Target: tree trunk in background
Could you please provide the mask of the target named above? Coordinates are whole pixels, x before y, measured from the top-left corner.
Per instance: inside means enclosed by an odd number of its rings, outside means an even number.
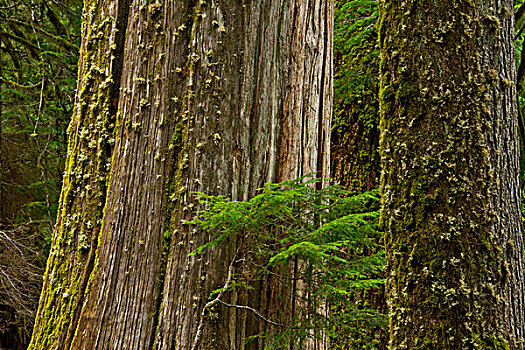
[[[334,39],[334,112],[332,125],[331,146],[331,176],[334,180],[355,193],[359,193],[379,187],[380,168],[379,145],[379,48],[377,28],[378,6],[377,2],[364,2],[360,0],[337,0]]]
[[[235,242],[227,249],[216,249],[202,256],[187,257],[188,253],[211,238],[183,224],[196,208],[194,193],[223,194],[235,200],[249,199],[266,182],[294,178],[316,170],[321,178],[329,175],[329,139],[332,102],[331,78],[333,5],[331,1],[265,0],[243,4],[238,1],[193,1],[157,2],[146,5],[125,0],[113,1],[101,0],[86,3],[77,105],[71,126],[68,165],[57,226],[32,342],[30,349],[180,349],[203,348],[226,349],[262,349],[266,344],[262,338],[244,345],[246,337],[273,330],[250,311],[218,305],[205,316],[201,336],[196,338],[200,316],[211,291],[223,286],[236,249]],[[271,280],[260,284],[247,295],[227,293],[224,300],[234,304],[251,306],[273,321],[285,322],[292,317],[294,306],[293,295]],[[319,349],[326,344],[321,341],[304,347]]]
[[[516,112],[512,1],[482,1],[450,0],[437,2],[419,1],[386,1],[382,4],[380,42],[382,46],[381,80],[381,94],[383,226],[386,232],[387,288],[391,320],[390,349],[462,349],[471,348],[498,349],[523,349],[524,323],[523,248],[518,177],[518,136]]]
[[[378,27],[378,3],[359,0],[335,0],[334,57],[334,110],[331,139],[331,179],[355,193],[362,193],[379,187],[379,177],[381,173],[379,151],[379,54]],[[380,349],[386,349],[388,343],[385,316],[381,325],[367,326],[356,324],[354,334],[338,333],[338,339],[331,344],[331,349],[353,349],[369,347]],[[386,316],[386,303],[384,287],[380,288],[367,288],[355,293],[351,298],[354,307],[376,311]],[[335,313],[345,312],[344,307],[339,309],[336,304],[331,311]],[[365,254],[378,253],[375,251],[366,251]],[[375,276],[375,278],[384,278],[383,274]]]

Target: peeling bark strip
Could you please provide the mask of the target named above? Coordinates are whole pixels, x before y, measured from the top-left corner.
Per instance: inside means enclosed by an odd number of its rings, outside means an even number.
[[[60,214],[47,271],[31,349],[190,349],[195,338],[199,319],[210,292],[223,285],[236,249],[234,242],[228,249],[214,251],[201,257],[188,258],[187,254],[210,238],[182,224],[194,209],[194,191],[231,196],[235,199],[249,199],[266,181],[279,181],[317,170],[321,178],[329,175],[329,140],[332,97],[331,74],[333,3],[327,0],[255,1],[243,4],[236,0],[143,2],[92,0],[85,7],[77,105],[70,129],[69,159],[62,196]],[[208,314],[198,339],[203,348],[228,349],[257,349],[265,346],[263,339],[244,345],[245,337],[272,330],[252,309],[268,319],[282,321],[277,316],[281,310],[286,317],[292,317],[294,299],[274,280],[262,282],[248,295],[228,293],[222,301],[228,305],[244,305],[248,308],[227,307],[218,302]]]
[[[382,2],[380,38],[382,49],[381,75],[381,93],[383,226],[386,232],[387,262],[387,287],[391,320],[390,349],[524,349],[524,323],[523,246],[518,177],[518,137],[516,111],[513,33],[513,2],[508,0],[395,1]]]

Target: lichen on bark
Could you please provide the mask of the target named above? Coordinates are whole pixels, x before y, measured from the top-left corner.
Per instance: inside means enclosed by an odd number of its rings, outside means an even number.
[[[109,4],[102,1],[86,1],[83,14],[81,58],[79,64],[78,90],[74,112],[68,131],[69,141],[65,175],[55,232],[45,275],[43,288],[31,343],[28,349],[49,349],[60,348],[62,343],[70,341],[74,333],[79,309],[83,303],[85,290],[94,259],[94,253],[100,228],[106,193],[106,178],[114,143],[113,130],[117,121],[116,101],[120,74],[120,60],[115,58],[122,38],[115,29],[120,25],[123,16],[117,14],[118,3]]]
[[[415,1],[383,1],[381,9],[380,41],[382,52],[381,69],[381,122],[382,190],[383,200],[382,223],[386,233],[387,269],[387,288],[390,316],[390,349],[480,348],[495,349],[523,349],[524,320],[522,271],[523,265],[523,249],[518,178],[518,142],[514,80],[513,9],[511,1],[470,1],[456,0],[431,2]]]

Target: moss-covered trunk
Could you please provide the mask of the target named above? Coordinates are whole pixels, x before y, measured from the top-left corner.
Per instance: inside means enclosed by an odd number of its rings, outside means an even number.
[[[352,191],[358,193],[379,187],[380,168],[379,145],[379,48],[377,28],[378,16],[378,1],[346,0],[336,0],[336,9],[334,39],[334,112],[332,126],[331,149],[331,177],[336,181]]]
[[[200,320],[210,292],[223,286],[236,251],[235,242],[227,249],[216,249],[207,255],[189,258],[187,254],[210,238],[184,224],[196,208],[195,191],[246,199],[267,181],[278,181],[316,171],[320,177],[328,175],[331,102],[332,2],[323,0],[300,1],[296,0],[243,2],[222,0],[131,3],[126,0],[114,1],[100,0],[86,3],[77,105],[70,129],[69,159],[59,217],[32,342],[30,349],[199,349],[204,348],[225,349],[262,348],[266,342],[260,339],[244,345],[246,337],[275,329],[249,310],[218,305]],[[270,319],[285,323],[292,316],[294,301],[292,294],[279,287],[278,281],[263,281],[248,295],[225,294],[224,301],[254,308]]]
[[[465,0],[429,1],[397,1],[383,1],[381,11],[380,42],[382,50],[381,75],[381,137],[383,210],[381,219],[386,232],[387,266],[387,289],[390,312],[390,349],[396,349],[523,349],[524,322],[523,247],[518,176],[518,138],[516,112],[512,1],[473,1]]]
[[[379,187],[379,177],[381,173],[379,151],[379,52],[378,29],[378,1],[336,0],[335,6],[334,53],[334,108],[331,141],[331,178],[353,192],[358,193],[374,189]],[[330,348],[340,349],[372,347],[379,349],[386,349],[387,343],[384,318],[377,315],[372,319],[383,322],[365,325],[356,324],[353,334],[339,334]],[[384,288],[368,288],[355,293],[352,298],[353,307],[372,310],[382,315],[386,314],[386,302]],[[333,305],[333,313],[344,313],[344,305]],[[377,251],[366,251],[365,254],[373,254]],[[385,278],[381,274],[376,278]]]

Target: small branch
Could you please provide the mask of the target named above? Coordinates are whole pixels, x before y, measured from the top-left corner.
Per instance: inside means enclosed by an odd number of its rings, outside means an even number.
[[[233,265],[235,261],[235,256],[231,262],[228,269],[228,273],[225,284],[222,289],[218,294],[216,298],[208,302],[203,308],[200,317],[199,324],[197,330],[191,349],[193,350],[197,350],[200,343],[201,338],[204,325],[204,320],[206,313],[206,311],[218,303],[228,307],[232,307],[251,311],[266,322],[273,325],[281,327],[284,325],[272,321],[263,316],[260,312],[248,306],[230,304],[225,302],[220,299],[228,289],[233,279]]]
[[[41,81],[38,82],[38,83],[31,85],[22,85],[15,82],[4,77],[1,77],[0,75],[0,81],[1,83],[10,84],[16,86],[17,88],[28,89],[32,89],[41,85]]]
[[[18,2],[7,6],[0,6],[0,9],[8,9],[13,8],[19,5],[22,2]]]
[[[38,53],[40,49],[39,47],[33,44],[29,41],[19,36],[9,33],[10,32],[0,31],[0,36],[3,36],[11,39],[23,45],[30,51],[31,51],[32,56],[36,59],[40,58],[39,57]]]
[[[10,243],[13,247],[17,249],[20,254],[23,255],[23,253],[21,249],[20,249],[18,244],[10,237],[4,232],[2,231],[0,231],[0,233],[3,237],[4,238],[0,238],[0,242],[2,242],[2,239],[5,239],[5,241]]]
[[[525,13],[525,4],[522,4],[519,8],[515,13],[515,22],[519,22],[522,18]]]
[[[207,310],[219,302],[221,297],[222,297],[229,286],[232,280],[233,270],[233,264],[235,260],[233,258],[228,270],[228,275],[225,283],[222,289],[218,294],[217,297],[209,302],[203,307],[200,318],[199,323],[192,347],[192,350],[197,350],[200,343],[200,339],[202,335],[202,332],[204,324],[204,318]]]
[[[225,306],[230,307],[241,309],[243,309],[251,311],[266,322],[273,325],[280,327],[283,327],[284,325],[272,321],[266,318],[259,312],[253,308],[249,307],[250,306],[228,304],[219,299],[218,302]]]
[[[322,272],[312,273],[307,277],[292,277],[286,276],[276,273],[272,271],[268,268],[264,266],[254,263],[256,262],[251,262],[253,265],[262,270],[266,273],[270,275],[276,276],[277,278],[287,280],[294,281],[298,280],[303,281],[308,279],[309,278],[314,277],[318,275],[322,275]]]
[[[79,50],[79,47],[75,44],[70,42],[59,35],[55,35],[51,33],[46,31],[40,27],[36,27],[35,29],[44,35],[61,42],[64,46],[70,49],[77,51]],[[31,28],[31,25],[15,19],[10,19],[9,21],[27,28]]]

